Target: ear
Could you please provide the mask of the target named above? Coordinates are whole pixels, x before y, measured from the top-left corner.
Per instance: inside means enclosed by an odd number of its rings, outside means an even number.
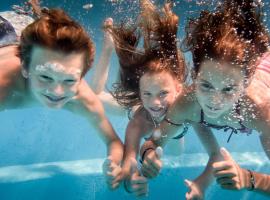
[[[23,67],[21,69],[22,76],[27,79],[28,77],[29,79],[29,74],[27,70]]]
[[[182,84],[177,81],[176,83],[176,87],[177,95],[179,95],[182,91]]]

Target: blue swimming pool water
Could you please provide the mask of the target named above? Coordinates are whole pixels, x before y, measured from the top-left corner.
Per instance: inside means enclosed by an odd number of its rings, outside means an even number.
[[[7,200],[34,200],[53,199],[81,200],[130,199],[135,199],[121,189],[114,192],[109,191],[106,187],[101,172],[101,167],[106,151],[104,145],[87,121],[78,116],[65,111],[40,108],[15,110],[0,112],[0,119],[1,123],[0,132],[0,199]],[[160,176],[156,179],[150,181],[150,191],[148,199],[158,200],[169,199],[183,199],[186,188],[183,183],[184,178],[194,179],[203,169],[207,158],[204,149],[191,128],[185,139],[185,151],[181,157],[164,157],[165,166]],[[116,4],[108,0],[101,1],[97,0],[91,1],[81,0],[77,1],[73,0],[44,0],[43,5],[50,7],[59,7],[63,8],[84,25],[96,43],[97,53],[96,62],[101,49],[102,35],[101,24],[106,17],[112,16],[116,21],[120,21],[120,17],[137,11],[136,6],[139,1],[128,0],[124,1],[118,0]],[[220,144],[233,153],[233,157],[244,167],[263,172],[270,172],[270,165],[263,151],[256,133],[249,136],[243,135],[234,135],[228,145],[226,142],[228,133],[215,132]],[[235,192],[223,190],[214,184],[207,192],[206,199],[217,199],[224,200],[228,199],[261,200],[270,198],[250,192]],[[194,0],[174,1],[177,5],[175,12],[180,15],[182,24],[179,29],[179,38],[183,37],[183,24],[188,15],[195,14],[197,10],[210,5],[199,6]],[[115,129],[123,141],[127,119],[111,115],[109,117]],[[118,64],[115,55],[112,59],[108,87],[116,80],[117,68]],[[0,11],[8,10],[12,4],[18,4],[23,1],[10,0],[0,3]],[[87,11],[81,7],[88,3],[93,3],[93,8]],[[91,80],[91,71],[87,76],[87,80]]]

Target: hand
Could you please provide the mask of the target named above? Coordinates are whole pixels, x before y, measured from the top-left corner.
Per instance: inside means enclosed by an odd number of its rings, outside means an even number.
[[[141,169],[142,174],[146,177],[148,178],[152,178],[156,177],[159,173],[162,167],[162,162],[160,159],[163,153],[163,151],[161,147],[157,147],[156,150],[149,150],[145,153],[144,158]]]
[[[112,35],[111,36],[113,24],[113,20],[112,18],[108,18],[104,21],[103,25],[104,29],[104,37],[103,44],[106,49],[110,49],[110,50],[114,48],[114,41]]]
[[[113,161],[111,157],[110,156],[104,161],[103,166],[103,174],[105,175],[107,184],[108,184],[109,188],[114,189],[115,189],[119,186],[121,179],[121,167],[114,162]]]
[[[124,184],[126,184],[127,190],[132,193],[138,197],[148,196],[148,182],[146,177],[141,176],[137,168],[137,161],[134,159],[132,159],[131,168],[131,175],[129,180],[126,180]]]
[[[224,160],[222,161],[217,162],[213,163],[213,172],[216,179],[216,181],[223,189],[238,190],[239,190],[245,187],[245,183],[244,179],[245,175],[245,171],[234,161],[230,154],[225,148],[220,148],[220,152]]]
[[[186,200],[203,200],[204,196],[204,195],[200,188],[196,183],[186,179],[185,178],[184,182],[186,186],[187,186],[189,190],[186,194],[186,196],[185,194]]]

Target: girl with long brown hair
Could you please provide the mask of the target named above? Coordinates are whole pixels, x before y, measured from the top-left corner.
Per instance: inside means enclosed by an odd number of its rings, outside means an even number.
[[[138,171],[136,161],[141,139],[143,138],[147,139],[154,135],[159,138],[159,132],[157,131],[159,124],[163,121],[168,109],[182,91],[182,86],[185,80],[186,72],[184,59],[177,45],[178,17],[172,12],[171,3],[166,3],[161,11],[152,3],[148,0],[140,0],[141,10],[140,14],[134,26],[122,24],[118,26],[114,25],[109,30],[113,38],[120,67],[119,82],[114,85],[112,95],[122,107],[128,109],[130,120],[126,129],[124,157],[122,167],[122,173],[123,179],[126,179],[125,184],[131,192],[138,196],[146,195],[148,191],[147,186],[147,180]],[[178,154],[180,153],[182,144],[179,140],[185,133],[176,136],[174,142],[178,147]],[[160,150],[157,154],[161,154]]]
[[[225,189],[239,190],[242,189],[252,190],[265,193],[269,195],[270,189],[269,175],[256,172],[242,168],[236,163],[227,151],[223,148],[219,151],[219,146],[213,134],[209,133],[211,128],[221,130],[229,134],[227,141],[233,140],[233,135],[239,133],[246,135],[250,135],[252,130],[257,130],[260,134],[260,141],[268,157],[270,157],[270,135],[269,112],[270,114],[269,99],[260,94],[259,98],[253,90],[265,81],[256,76],[257,81],[253,82],[253,78],[259,69],[255,67],[261,65],[255,62],[267,51],[269,44],[269,36],[261,20],[261,8],[258,2],[237,0],[238,1],[224,1],[215,11],[201,11],[200,16],[194,19],[190,19],[186,29],[186,36],[183,45],[184,49],[191,51],[194,65],[194,83],[191,88],[185,88],[184,91],[170,108],[161,126],[162,137],[157,140],[153,138],[145,143],[141,150],[141,154],[144,155],[144,163],[143,167],[156,166],[158,159],[155,154],[154,149],[158,146],[163,146],[171,134],[172,136],[178,128],[176,125],[190,123],[198,134],[202,142],[211,156],[207,166],[203,174],[192,182],[185,180],[189,190],[186,195],[186,199],[202,199],[205,189],[214,177],[219,185]],[[269,87],[264,87],[266,94],[270,92]]]

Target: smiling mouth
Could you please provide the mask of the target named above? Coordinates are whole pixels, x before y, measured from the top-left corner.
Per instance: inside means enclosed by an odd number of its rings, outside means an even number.
[[[151,108],[149,109],[153,112],[160,112],[164,109],[162,108]]]
[[[67,97],[56,97],[45,95],[44,96],[52,102],[57,103],[65,99]]]
[[[218,111],[222,109],[216,108],[214,108],[210,106],[206,105],[206,107],[212,111]]]

